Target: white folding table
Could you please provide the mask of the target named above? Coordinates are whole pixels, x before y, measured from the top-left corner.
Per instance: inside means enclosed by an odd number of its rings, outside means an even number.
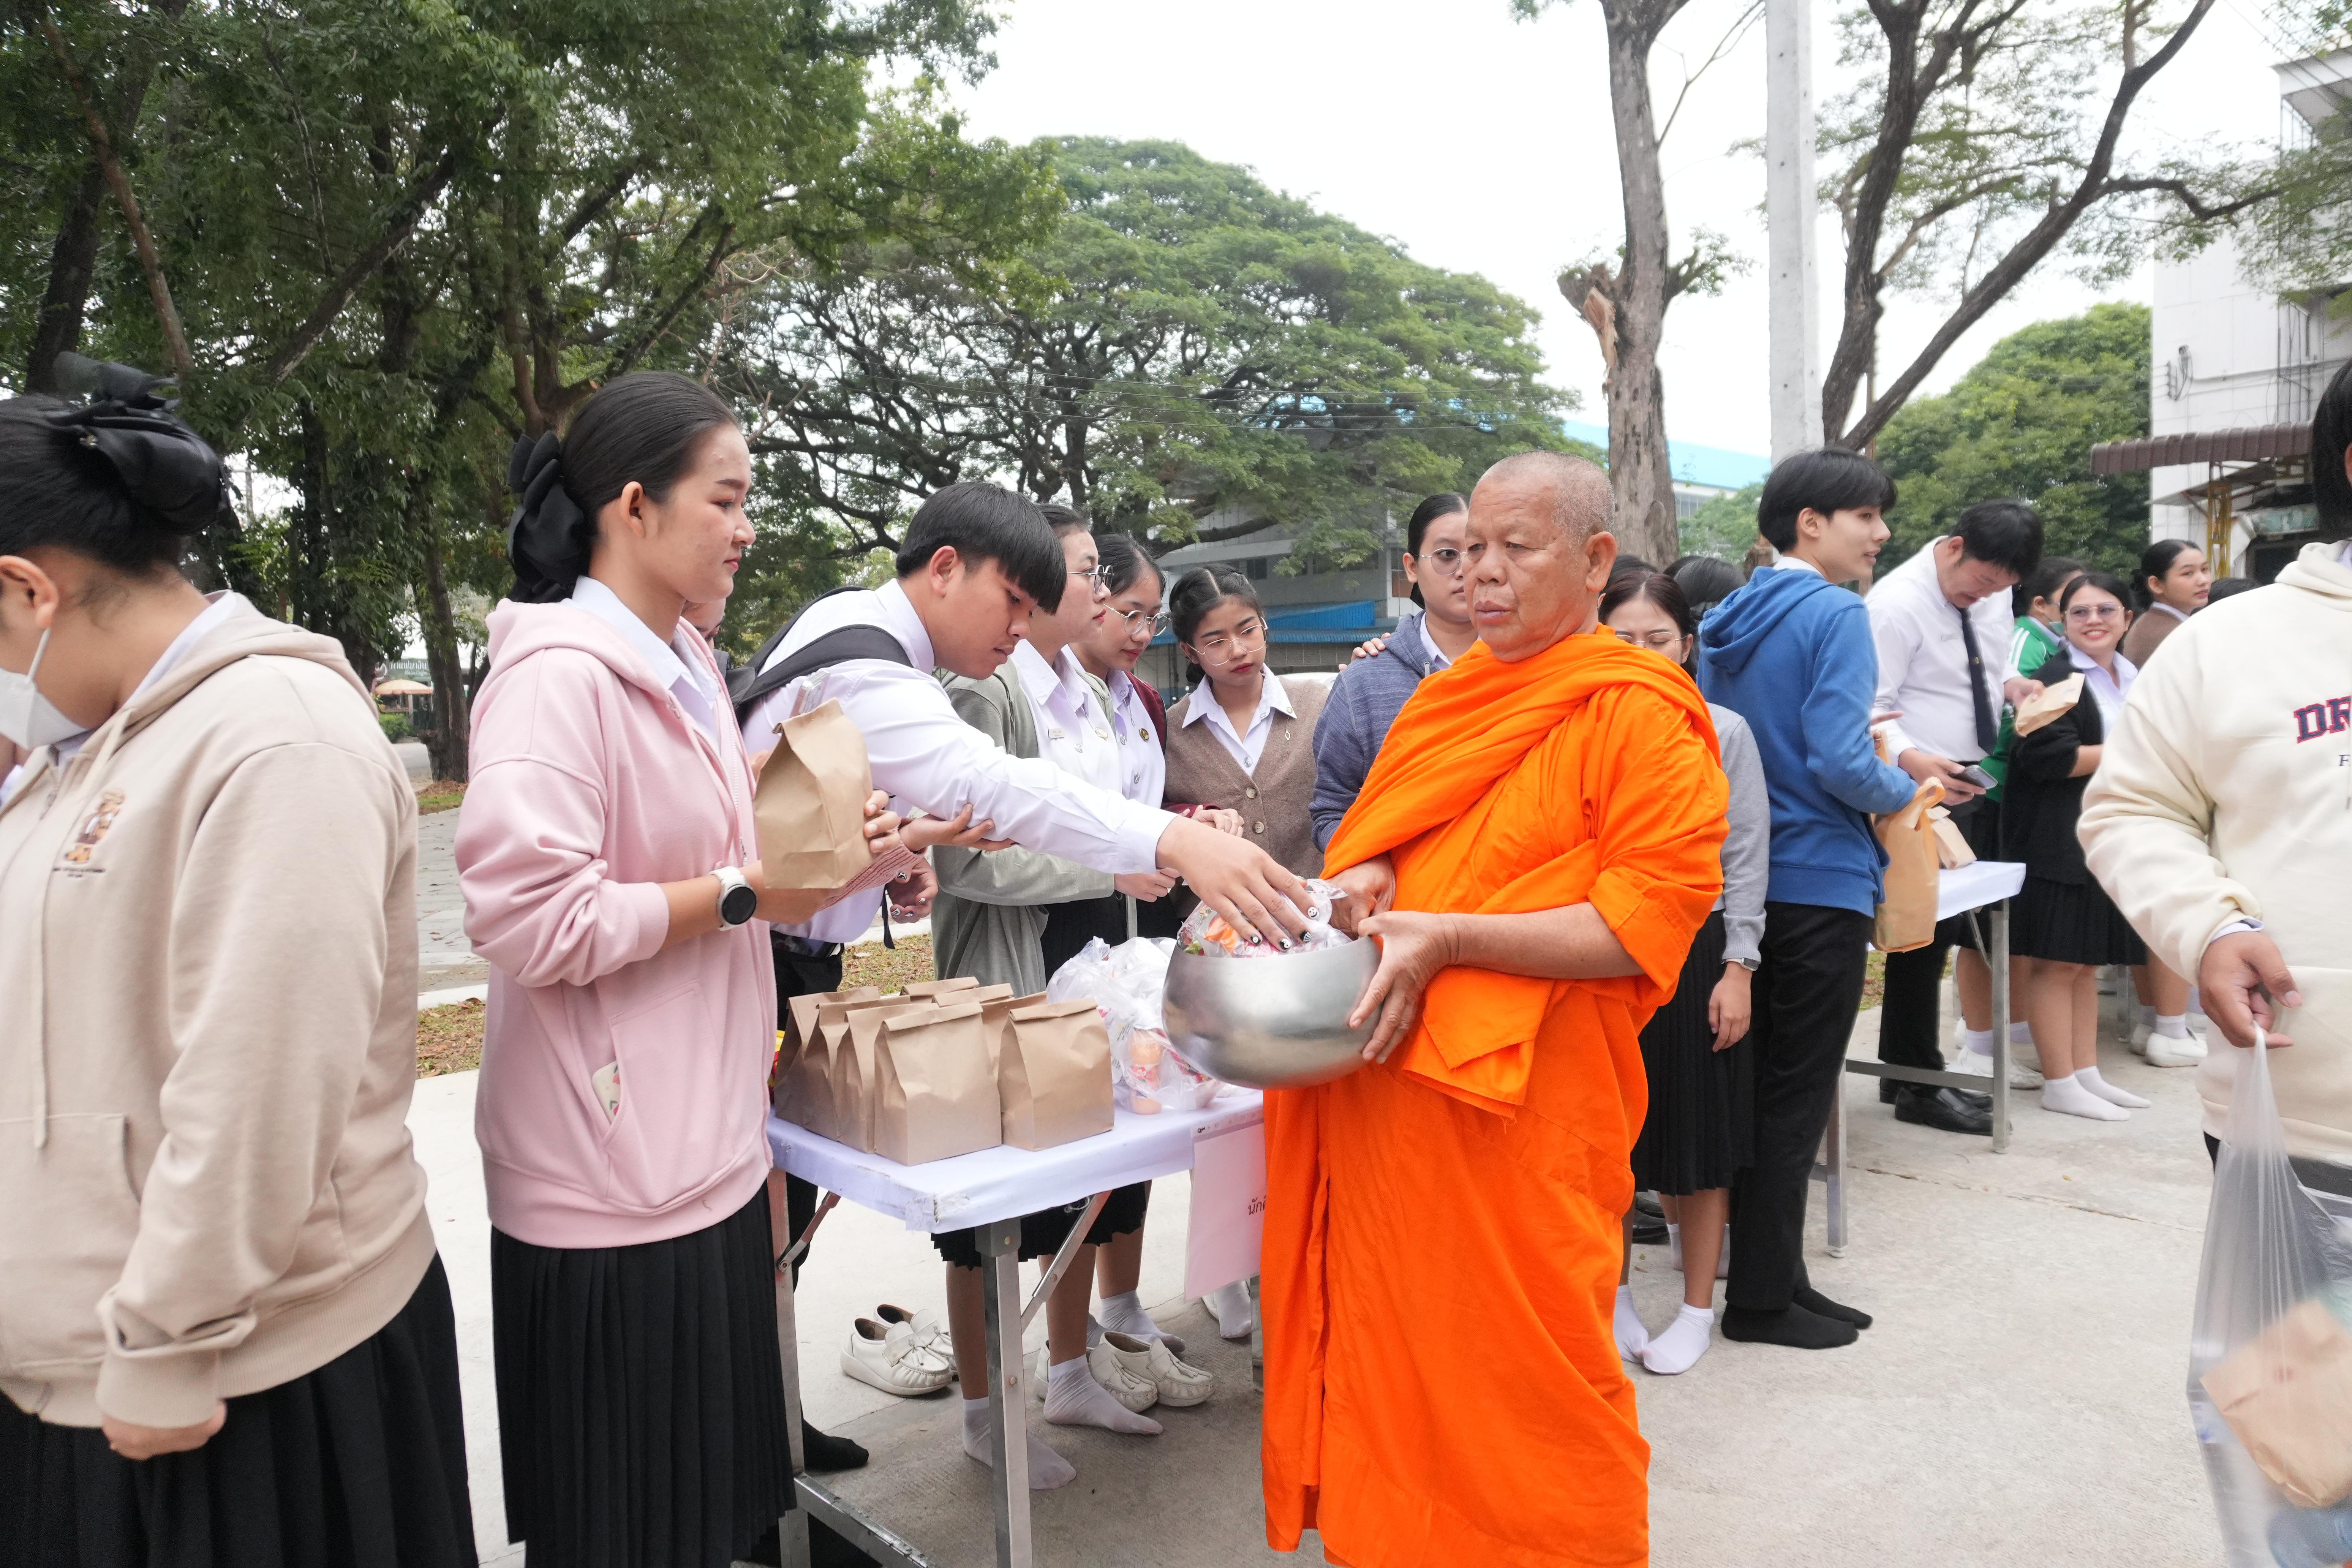
[[[1843,1065],[1846,1073],[1990,1093],[1991,1100],[1991,1149],[2004,1153],[2010,1138],[2009,1095],[2011,1001],[2009,991],[2009,900],[2021,889],[2026,868],[2021,863],[1980,860],[1939,873],[1937,921],[1990,906],[1987,958],[1991,976],[1994,1048],[1990,1082],[1977,1075],[1895,1065],[1875,1060],[1848,1058]],[[1842,1257],[1847,1241],[1847,1208],[1845,1200],[1846,1123],[1842,1087],[1833,1098],[1825,1141],[1825,1210],[1829,1254]]]
[[[1066,1271],[1108,1194],[1117,1187],[1191,1170],[1199,1141],[1263,1122],[1262,1098],[1256,1091],[1229,1087],[1206,1110],[1141,1115],[1116,1110],[1111,1131],[1040,1152],[1001,1147],[911,1167],[863,1152],[772,1117],[767,1128],[773,1164],[829,1193],[807,1231],[785,1247],[776,1274],[777,1320],[798,1508],[782,1521],[786,1568],[807,1568],[807,1521],[813,1514],[879,1563],[922,1564],[922,1555],[880,1523],[866,1519],[803,1470],[800,1379],[791,1266],[823,1217],[839,1197],[898,1218],[913,1230],[934,1232],[977,1228],[983,1258],[997,1563],[1001,1568],[1033,1568],[1026,1438],[1027,1375],[1022,1346],[1024,1329]],[[1087,1199],[1092,1201],[1025,1306],[1021,1298],[1017,1258],[1021,1215]]]

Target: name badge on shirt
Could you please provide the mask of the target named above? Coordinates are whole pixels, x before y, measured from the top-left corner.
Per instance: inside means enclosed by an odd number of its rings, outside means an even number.
[[[1049,729],[1047,732],[1047,739],[1054,741],[1063,741],[1066,739],[1065,731],[1057,727]]]

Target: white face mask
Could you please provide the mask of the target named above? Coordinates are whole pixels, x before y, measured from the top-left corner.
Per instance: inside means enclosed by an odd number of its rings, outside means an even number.
[[[45,627],[30,669],[21,674],[0,669],[0,733],[28,752],[81,733],[86,727],[71,720],[39,692],[35,679],[51,633]]]

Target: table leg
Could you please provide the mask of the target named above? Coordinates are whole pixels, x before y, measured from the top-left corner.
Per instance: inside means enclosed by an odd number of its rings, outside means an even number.
[[[980,1226],[981,1249],[983,1255],[984,1308],[987,1340],[996,1556],[999,1568],[1033,1568],[1026,1428],[1027,1384],[1022,1333],[1023,1312],[1017,1258],[1022,1229],[1018,1216]]]
[[[1991,980],[1991,1003],[1994,1042],[1991,1094],[1991,1150],[1996,1152],[2006,1152],[2011,1131],[2010,1103],[2010,1068],[2012,1048],[2010,1037],[2012,999],[2010,992],[2009,905],[2005,900],[1992,907],[1990,924],[1990,952],[1988,958]]]
[[[1847,1244],[1848,1212],[1846,1204],[1845,1173],[1847,1152],[1846,1117],[1844,1103],[1844,1073],[1840,1074],[1834,1090],[1826,1133],[1827,1152],[1825,1191],[1825,1213],[1828,1255],[1842,1258]]]
[[[1252,1316],[1251,1342],[1254,1386],[1262,1393],[1265,1387],[1263,1309],[1260,1276],[1253,1275],[1245,1281]]]
[[[805,1464],[803,1439],[803,1409],[800,1383],[794,1292],[789,1250],[775,1270],[776,1321],[791,1468],[796,1488]],[[808,1512],[797,1505],[779,1518],[779,1533],[782,1568],[809,1568]]]

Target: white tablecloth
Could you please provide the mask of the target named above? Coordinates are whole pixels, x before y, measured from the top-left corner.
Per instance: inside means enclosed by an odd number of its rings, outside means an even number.
[[[850,1148],[771,1116],[767,1131],[774,1165],[860,1205],[900,1218],[910,1229],[931,1232],[961,1229],[1074,1202],[1099,1192],[1191,1169],[1195,1141],[1262,1122],[1262,1096],[1255,1090],[1229,1087],[1211,1107],[1199,1112],[1139,1115],[1118,1110],[1110,1131],[1038,1152],[1003,1146],[911,1167]]]
[[[1937,920],[1947,920],[1959,913],[2014,897],[2021,889],[2027,868],[2021,863],[1979,860],[1965,867],[1942,870],[1939,875]]]

